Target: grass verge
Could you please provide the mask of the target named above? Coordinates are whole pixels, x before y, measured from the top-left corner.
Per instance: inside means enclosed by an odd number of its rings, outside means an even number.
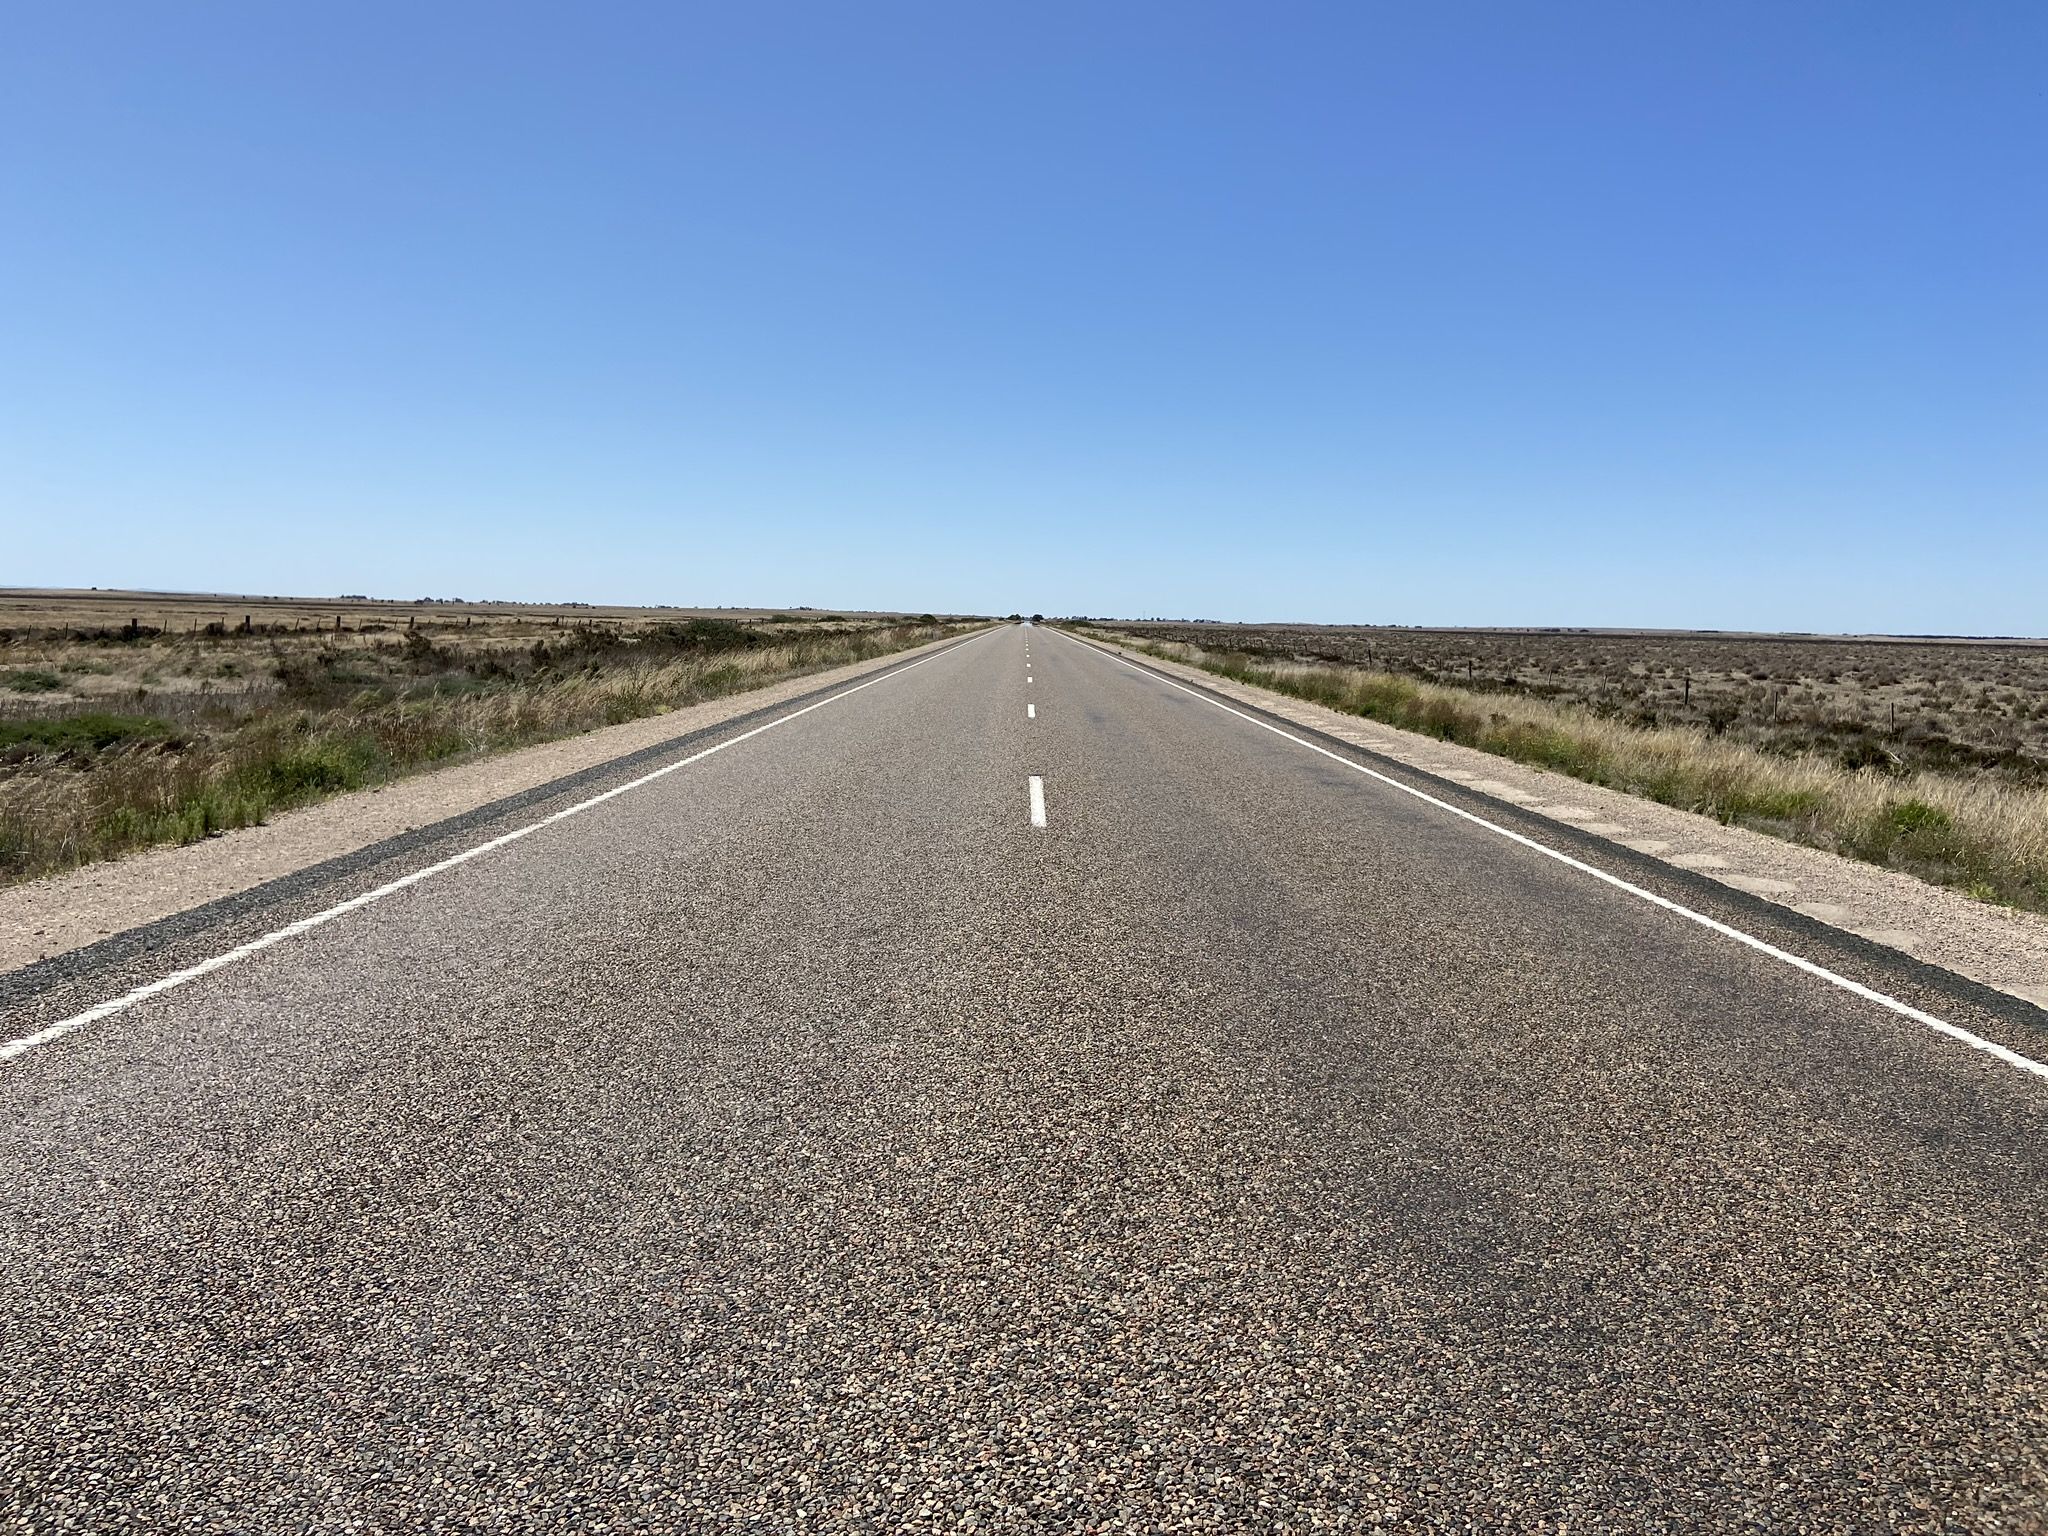
[[[1563,702],[1475,693],[1357,666],[1274,661],[1187,644],[1153,642],[1092,628],[1091,633],[1138,652],[1181,662],[1221,677],[1553,771],[1734,824],[1905,872],[1988,901],[2048,912],[2048,790],[1973,775],[1869,766],[1854,769],[1815,754],[1777,755],[1689,727],[1638,726]]]

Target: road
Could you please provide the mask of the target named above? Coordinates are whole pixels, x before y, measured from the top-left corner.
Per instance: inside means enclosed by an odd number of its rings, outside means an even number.
[[[13,1531],[876,1530],[2039,1531],[2048,1525],[2048,1080],[1685,916],[1694,911],[2025,1055],[2043,1054],[2020,1012],[1757,902],[1525,820],[1514,829],[1639,886],[1628,891],[1499,834],[1511,809],[1350,752],[1332,757],[1064,635],[1017,625],[986,632],[772,723],[736,721],[648,779],[649,763],[393,847],[385,857],[6,991],[5,1037],[39,1039],[0,1063],[0,1499]],[[1339,756],[1426,790],[1420,800]]]

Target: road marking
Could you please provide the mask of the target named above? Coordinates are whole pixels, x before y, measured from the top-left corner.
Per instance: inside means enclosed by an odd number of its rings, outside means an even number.
[[[1034,680],[1030,674],[1027,674],[1027,685],[1031,684]]]
[[[176,972],[23,1037],[0,1042],[0,1062],[124,1011],[143,1001],[182,986],[455,867],[520,840],[544,828],[574,816],[858,692],[901,675],[966,644],[974,637],[824,698],[514,830]],[[1039,803],[1034,779],[1034,806]]]
[[[1027,719],[1035,719],[1035,703],[1027,703]]]
[[[1028,779],[1030,818],[1031,826],[1043,829],[1047,823],[1042,776],[1031,775]]]
[[[1457,806],[1183,684],[1169,676],[1138,665],[1109,650],[1068,635],[1073,642],[1316,753],[1390,787],[1730,939],[2042,1079],[2048,1079],[2048,1064],[2020,1053],[1720,921]]]

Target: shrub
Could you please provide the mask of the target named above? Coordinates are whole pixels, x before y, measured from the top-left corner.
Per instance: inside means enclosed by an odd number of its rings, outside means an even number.
[[[753,649],[771,642],[771,637],[765,636],[755,627],[720,618],[696,618],[680,624],[665,624],[649,630],[638,642],[644,649],[708,653]]]

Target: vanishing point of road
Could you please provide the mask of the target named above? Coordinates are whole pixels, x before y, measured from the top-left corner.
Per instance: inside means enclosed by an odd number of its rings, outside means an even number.
[[[1301,733],[1059,633],[1011,625],[391,846],[1,991],[0,1140],[0,1531],[2046,1531],[2048,1518],[2048,1081],[2025,1065],[2043,1042],[1968,988],[1772,909]]]

